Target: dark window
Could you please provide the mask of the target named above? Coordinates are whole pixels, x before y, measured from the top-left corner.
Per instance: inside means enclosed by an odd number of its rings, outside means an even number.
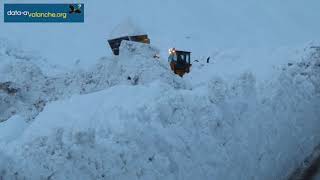
[[[182,54],[178,54],[177,59],[178,62],[181,63],[183,62],[183,58],[184,59]]]

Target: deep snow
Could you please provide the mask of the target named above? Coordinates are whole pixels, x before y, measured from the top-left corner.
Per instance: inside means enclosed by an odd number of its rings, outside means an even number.
[[[4,60],[0,66],[0,82],[14,82],[14,88],[19,89],[15,96],[10,95],[0,90],[0,97],[1,101],[0,108],[0,122],[6,120],[11,116],[18,113],[23,117],[30,120],[37,116],[44,106],[49,102],[67,98],[75,94],[85,94],[94,92],[105,89],[112,86],[123,84],[142,84],[149,83],[155,80],[165,81],[176,88],[188,86],[169,71],[166,61],[153,58],[154,54],[158,54],[158,49],[148,45],[134,43],[136,47],[131,49],[132,43],[128,43],[123,45],[123,55],[116,57],[104,57],[98,60],[95,65],[86,69],[76,68],[73,71],[57,73],[59,68],[52,67],[52,71],[44,66],[42,66],[44,59],[29,57],[27,52],[15,50],[8,44],[2,48],[3,53],[0,53],[0,57]],[[47,74],[42,73],[47,71]]]
[[[320,89],[319,79],[320,63],[320,53],[314,50],[303,49],[298,53],[294,51],[295,58],[283,60],[283,64],[264,66],[270,71],[251,71],[250,66],[242,67],[242,57],[249,56],[222,52],[213,64],[194,63],[192,72],[183,78],[173,75],[164,59],[154,59],[151,55],[158,52],[155,47],[134,43],[125,43],[121,46],[123,54],[119,57],[103,58],[94,66],[86,70],[59,75],[73,82],[64,87],[56,81],[51,86],[62,89],[50,92],[61,99],[47,104],[42,112],[26,125],[21,135],[21,129],[1,143],[0,150],[1,154],[0,159],[1,176],[7,179],[142,179],[286,179],[313,149],[320,141],[319,127]],[[211,71],[230,64],[238,64],[239,70],[230,74],[223,71]],[[128,80],[127,76],[138,77],[136,81]],[[283,53],[271,54],[280,59]],[[5,122],[15,122],[16,116]],[[0,128],[6,128],[5,124],[1,123]],[[272,75],[262,75],[272,71]],[[3,136],[9,135],[4,131]]]
[[[285,1],[272,0],[266,1],[207,0],[199,1],[185,0],[89,1],[83,0],[85,7],[85,24],[6,24],[0,21],[0,38],[6,37],[15,45],[0,39],[0,82],[11,81],[20,91],[13,97],[0,90],[0,179],[214,179],[286,179],[312,151],[315,146],[320,144],[320,53],[310,49],[310,41],[320,40],[319,10],[320,0],[301,1],[297,0]],[[192,72],[182,78],[175,76],[169,69],[166,58],[168,47],[193,51],[192,58],[201,62],[193,62]],[[119,57],[110,56],[111,51],[107,43],[108,38],[123,35],[127,33],[148,33],[152,46],[130,43],[122,45],[123,54]],[[25,0],[4,0],[5,3],[30,2]],[[204,61],[209,55],[211,59],[209,65]],[[156,59],[152,56],[159,53],[162,58]],[[52,3],[71,2],[47,0]],[[32,2],[44,3],[44,0],[33,0]]]
[[[125,0],[110,0],[106,1],[88,0],[44,0],[32,0],[32,3],[71,3],[85,2],[85,24],[6,24],[0,21],[0,37],[10,37],[11,40],[25,48],[37,51],[41,55],[47,58],[51,63],[63,65],[69,68],[80,58],[82,66],[95,64],[94,60],[106,55],[111,55],[111,51],[107,44],[107,40],[117,26],[130,17],[142,31],[148,33],[153,44],[160,48],[163,57],[167,57],[167,49],[174,47],[191,51],[196,59],[210,55],[214,49],[245,48],[266,48],[299,46],[307,42],[320,39],[319,11],[320,1],[316,0],[303,1],[299,0],[270,0],[266,1],[248,0],[241,1],[235,0],[202,0],[201,2],[193,0],[137,0],[133,1]],[[31,0],[3,0],[4,3],[27,3]],[[0,13],[1,20],[4,14]]]

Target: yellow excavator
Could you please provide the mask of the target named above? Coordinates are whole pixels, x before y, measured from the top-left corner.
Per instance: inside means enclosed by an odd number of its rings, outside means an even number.
[[[171,70],[176,74],[180,76],[182,78],[185,73],[189,73],[190,72],[190,68],[192,65],[190,62],[190,60],[191,52],[186,51],[176,50],[175,48],[171,48],[170,50],[169,48],[169,55],[168,60],[170,63]]]

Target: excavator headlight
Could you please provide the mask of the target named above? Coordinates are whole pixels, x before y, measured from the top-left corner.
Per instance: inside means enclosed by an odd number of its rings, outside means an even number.
[[[175,50],[173,49],[169,49],[169,54],[174,54],[175,52]]]

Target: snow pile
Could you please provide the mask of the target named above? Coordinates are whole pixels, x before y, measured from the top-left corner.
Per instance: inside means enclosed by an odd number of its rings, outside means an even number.
[[[85,88],[84,87],[84,92],[91,92],[104,89],[107,87],[118,85],[129,85],[148,84],[154,81],[158,80],[169,84],[176,88],[187,88],[186,82],[185,84],[182,79],[173,74],[169,68],[165,60],[153,57],[158,54],[157,48],[147,44],[126,41],[122,41],[120,48],[120,56],[117,56],[101,58],[99,61],[94,67],[90,68],[86,74],[87,78],[76,78],[82,80],[86,80],[86,82],[82,82],[82,84],[87,84]],[[75,72],[76,75],[80,73]]]
[[[54,68],[49,68],[50,66],[45,66],[45,61],[41,58],[33,55],[29,52],[25,52],[13,47],[8,41],[0,39],[0,80],[1,86],[8,86],[13,89],[17,91],[13,96],[13,94],[9,94],[2,88],[0,88],[0,122],[5,120],[18,112],[24,117],[35,116],[37,113],[38,109],[41,109],[41,99],[45,99],[45,95],[42,93],[41,88],[44,87],[45,76],[43,72],[46,67],[53,70],[54,72]],[[40,65],[43,69],[40,69]]]
[[[15,44],[4,38],[0,38],[0,69],[2,70],[9,64],[18,63],[33,64],[31,65],[36,66],[46,75],[53,75],[61,73],[65,70],[60,66],[49,63],[47,59],[40,57],[36,52],[32,51],[26,51],[21,49],[23,49],[20,45]],[[1,75],[1,80],[5,79]],[[0,73],[2,73],[1,70]]]
[[[44,74],[37,63],[29,58],[19,59],[17,55],[10,56],[2,54],[4,61],[0,63],[0,83],[4,83],[9,82],[18,91],[15,95],[11,95],[0,90],[0,121],[5,121],[13,115],[18,114],[27,119],[30,120],[37,116],[43,109],[46,103],[67,98],[75,94],[86,94],[102,90],[116,85],[125,84],[133,85],[146,84],[158,80],[169,84],[176,88],[185,88],[188,86],[182,80],[171,72],[165,60],[153,57],[160,52],[154,47],[140,43],[128,42],[124,41],[121,46],[121,57],[109,57],[101,58],[95,65],[84,70],[80,69],[75,69],[69,72],[52,75]],[[20,57],[27,57],[22,52]]]
[[[214,75],[208,77],[209,81],[190,88],[177,88],[175,84],[181,81],[182,85],[188,84],[188,79],[176,79],[157,60],[137,55],[127,55],[133,48],[128,48],[125,56],[102,60],[95,68],[89,79],[99,79],[94,84],[104,84],[108,82],[110,86],[105,90],[85,95],[75,95],[68,99],[50,103],[36,118],[19,138],[8,143],[0,148],[4,153],[0,159],[8,159],[5,164],[0,164],[0,177],[24,179],[169,179],[285,179],[312,150],[320,141],[319,127],[320,107],[319,79],[320,63],[319,52],[311,52],[295,63],[282,65],[278,76],[262,84],[258,82],[254,74],[250,72],[242,72],[235,78],[231,79]],[[133,76],[139,74],[138,83],[127,82],[126,76]],[[211,74],[204,70],[202,74]]]

